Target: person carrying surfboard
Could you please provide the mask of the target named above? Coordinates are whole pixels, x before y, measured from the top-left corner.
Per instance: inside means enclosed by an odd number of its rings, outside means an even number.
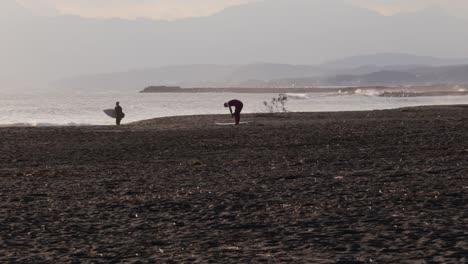
[[[243,106],[243,104],[240,100],[234,99],[227,102],[224,105],[224,107],[229,107],[230,112],[232,117],[236,118],[235,119],[235,124],[238,125],[239,125],[240,119],[240,114],[242,110]],[[232,108],[233,107],[235,107],[235,111],[233,113]]]
[[[116,114],[116,125],[119,126],[120,126],[121,120],[125,117],[125,113],[124,115],[123,110],[119,103],[120,102],[116,102],[116,105],[114,109]]]

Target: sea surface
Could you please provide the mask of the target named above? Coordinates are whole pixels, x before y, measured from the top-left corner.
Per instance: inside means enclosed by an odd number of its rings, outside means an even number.
[[[147,94],[131,92],[89,93],[73,92],[63,93],[57,92],[29,94],[25,93],[19,94],[0,92],[0,126],[12,126],[85,125],[109,125],[114,124],[114,120],[108,117],[103,113],[104,109],[114,108],[116,100],[120,102],[126,116],[122,123],[167,116],[211,114],[229,114],[228,110],[223,107],[223,103],[231,99],[238,99],[244,102],[244,113],[268,112],[263,102],[270,101],[279,94],[253,94],[209,93],[161,93]],[[288,100],[285,105],[288,111],[295,112],[354,111],[388,109],[412,106],[434,105],[468,104],[468,96],[420,97],[398,98],[379,97],[371,93],[363,94],[346,95],[327,93],[312,93],[310,94],[289,94]]]

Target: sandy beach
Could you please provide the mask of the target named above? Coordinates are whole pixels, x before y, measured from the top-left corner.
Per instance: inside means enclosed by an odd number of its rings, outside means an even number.
[[[142,121],[120,127],[108,126],[18,128],[0,128],[0,263],[177,263],[189,262],[210,263],[468,263],[468,105],[424,107],[364,112],[261,114],[244,115],[242,120],[250,123],[239,126],[218,126],[213,123],[231,121],[228,115],[173,117]]]

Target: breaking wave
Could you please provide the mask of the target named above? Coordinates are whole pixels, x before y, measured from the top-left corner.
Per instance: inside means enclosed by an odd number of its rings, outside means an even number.
[[[303,100],[309,99],[309,96],[307,94],[293,93],[287,93],[284,95],[286,95],[288,99],[292,99]]]
[[[354,92],[354,94],[358,95],[371,96],[377,96],[381,95],[383,91],[379,91],[374,89],[356,89]]]

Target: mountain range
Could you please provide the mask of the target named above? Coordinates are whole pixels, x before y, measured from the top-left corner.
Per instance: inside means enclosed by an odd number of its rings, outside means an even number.
[[[0,34],[2,38],[0,49],[0,87],[32,87],[73,76],[93,75],[90,79],[114,78],[114,72],[138,74],[160,72],[151,78],[127,84],[128,88],[161,81],[185,83],[188,78],[192,84],[216,83],[226,79],[238,82],[240,78],[267,80],[274,74],[274,79],[325,76],[341,74],[366,74],[383,67],[394,66],[436,66],[465,63],[467,60],[437,59],[432,57],[414,56],[409,60],[400,59],[397,54],[431,54],[435,56],[459,58],[468,57],[468,52],[464,46],[468,39],[467,22],[452,16],[437,8],[432,8],[413,13],[402,14],[388,17],[347,3],[341,0],[271,0],[255,2],[228,8],[212,16],[171,21],[107,19],[94,19],[63,15],[51,17],[39,17],[31,14],[13,0],[1,0],[0,5]],[[370,54],[375,63],[366,55],[336,61],[351,54]],[[182,73],[171,75],[167,71],[175,68]],[[195,75],[196,82],[184,75],[190,73]],[[185,70],[197,64],[197,70]],[[374,54],[385,54],[380,59]],[[383,58],[388,64],[378,63]],[[201,78],[205,72],[210,78]],[[183,65],[165,67],[163,65]],[[83,82],[82,89],[88,85]]]
[[[359,64],[361,56],[346,58],[319,65],[298,65],[261,63],[242,65],[196,65],[172,66],[103,74],[85,75],[62,79],[53,83],[54,87],[58,88],[89,91],[94,90],[106,90],[111,89],[123,91],[128,90],[138,91],[143,87],[155,85],[174,85],[184,87],[248,87],[252,88],[271,87],[297,87],[334,86],[377,86],[415,85],[456,84],[468,84],[468,60],[458,60],[438,59],[434,57],[423,57],[404,54],[376,54],[368,57]],[[395,61],[394,57],[409,64],[403,65],[391,65]],[[458,65],[449,65],[452,63],[461,63]]]

